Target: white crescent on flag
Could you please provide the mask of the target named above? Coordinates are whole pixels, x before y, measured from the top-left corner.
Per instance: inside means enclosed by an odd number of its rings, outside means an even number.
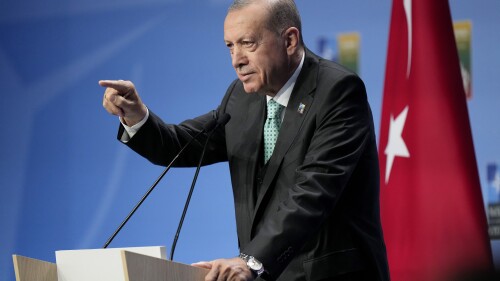
[[[404,3],[404,8],[405,12],[407,25],[408,41],[408,49],[407,58],[408,56],[407,63],[407,78],[409,77],[410,73],[411,66],[412,50],[412,1],[410,0],[404,0],[403,5]]]

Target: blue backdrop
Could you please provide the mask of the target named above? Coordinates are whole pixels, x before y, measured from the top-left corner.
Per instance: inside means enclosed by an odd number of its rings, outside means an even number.
[[[55,261],[54,251],[66,249],[99,248],[163,169],[149,163],[116,141],[118,121],[101,107],[103,89],[96,83],[101,79],[128,79],[134,81],[145,103],[165,120],[176,123],[216,108],[228,85],[235,77],[223,39],[223,22],[230,0],[44,0],[1,0],[0,5],[0,115],[1,119],[0,162],[0,280],[14,280],[11,257],[14,253],[44,260]],[[464,1],[450,0],[454,20],[469,19],[473,21],[472,50],[473,99],[469,103],[470,114],[483,190],[487,189],[486,164],[500,162],[500,128],[496,123],[500,116],[500,63],[499,2],[495,0]],[[366,84],[378,132],[382,97],[391,4],[389,0],[376,1],[362,0],[341,1],[321,0],[311,1],[297,0],[302,15],[304,39],[309,48],[316,51],[318,37],[333,37],[342,32],[356,31],[361,33],[360,73]],[[237,255],[237,249],[232,198],[227,164],[217,164],[202,169],[176,252],[176,260],[187,263]],[[175,169],[170,172],[110,246],[128,246],[163,245],[170,246],[194,170],[190,169]],[[500,263],[500,246],[494,242],[496,264]]]

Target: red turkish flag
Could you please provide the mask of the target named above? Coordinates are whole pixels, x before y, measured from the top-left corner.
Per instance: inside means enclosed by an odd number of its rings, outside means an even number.
[[[450,275],[469,270],[480,270],[493,268],[485,213],[480,186],[466,102],[448,2],[444,0],[393,0],[380,134],[379,153],[381,172],[381,212],[392,281],[421,281],[446,280]]]

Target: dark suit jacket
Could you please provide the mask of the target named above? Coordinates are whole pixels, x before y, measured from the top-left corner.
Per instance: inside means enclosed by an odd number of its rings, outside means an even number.
[[[126,144],[155,164],[166,165],[186,142],[202,129],[203,124],[223,113],[229,113],[232,117],[228,124],[214,133],[209,144],[204,165],[229,160],[234,198],[239,244],[241,252],[254,256],[263,263],[267,272],[263,277],[268,280],[321,280],[356,271],[367,271],[373,280],[388,280],[388,270],[379,214],[379,175],[377,151],[372,118],[363,82],[354,74],[337,64],[319,58],[307,50],[305,61],[289,101],[274,152],[268,163],[266,173],[260,181],[257,177],[266,111],[266,97],[259,95],[245,93],[241,82],[237,80],[230,85],[218,109],[212,112],[176,125],[165,124],[152,112],[145,126]],[[204,141],[204,136],[186,154],[178,159],[177,166],[193,166],[197,164]],[[298,109],[300,104],[305,106],[302,113]],[[121,127],[119,137],[124,132]],[[258,186],[259,193],[254,192]]]

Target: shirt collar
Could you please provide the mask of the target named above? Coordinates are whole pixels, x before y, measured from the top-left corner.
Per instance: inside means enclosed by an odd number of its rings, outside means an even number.
[[[274,97],[271,97],[266,95],[267,101],[273,99],[278,103],[285,107],[287,107],[288,101],[289,103],[290,96],[294,88],[296,81],[301,70],[304,62],[305,56],[305,52],[304,50],[301,61],[299,65],[293,74],[285,84],[278,92]]]

